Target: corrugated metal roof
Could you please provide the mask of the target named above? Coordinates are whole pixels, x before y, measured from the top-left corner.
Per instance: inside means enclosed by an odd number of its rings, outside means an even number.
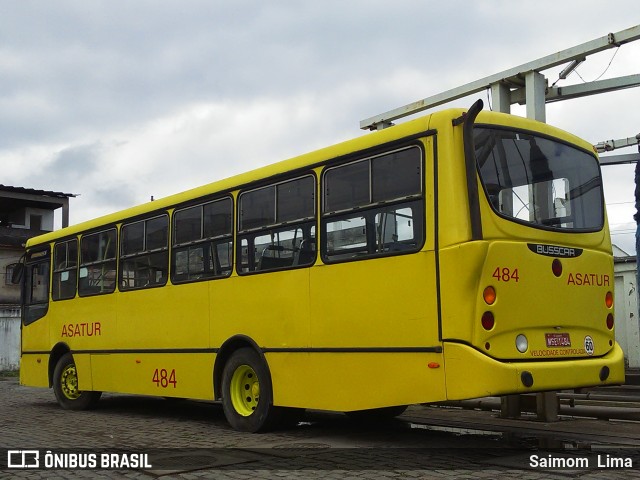
[[[0,184],[0,192],[21,193],[36,195],[46,196],[59,198],[72,197],[76,197],[77,194],[58,192],[27,188],[21,187],[7,186]]]

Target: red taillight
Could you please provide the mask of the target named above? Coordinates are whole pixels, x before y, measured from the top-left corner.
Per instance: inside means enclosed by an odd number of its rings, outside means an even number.
[[[494,327],[495,321],[494,316],[492,312],[486,311],[482,316],[481,321],[482,327],[486,330],[490,330]]]
[[[558,259],[554,259],[552,263],[552,270],[553,274],[557,277],[560,277],[562,273],[562,264],[560,260]]]
[[[607,315],[606,324],[608,329],[611,330],[613,329],[614,325],[614,317],[612,313],[610,313]]]
[[[607,308],[611,308],[613,306],[614,300],[613,293],[609,291],[606,293],[605,300],[605,304]]]

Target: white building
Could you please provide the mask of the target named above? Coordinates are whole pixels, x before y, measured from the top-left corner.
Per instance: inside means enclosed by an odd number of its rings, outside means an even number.
[[[637,268],[636,257],[630,255],[614,245],[615,305],[616,341],[620,344],[625,354],[625,365],[627,369],[640,369],[640,316],[638,310],[638,290],[636,275]]]

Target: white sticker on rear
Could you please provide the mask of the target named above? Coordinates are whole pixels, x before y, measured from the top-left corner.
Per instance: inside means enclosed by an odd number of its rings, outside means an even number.
[[[584,339],[584,348],[587,354],[589,355],[593,355],[595,349],[594,344],[592,337],[587,335]]]

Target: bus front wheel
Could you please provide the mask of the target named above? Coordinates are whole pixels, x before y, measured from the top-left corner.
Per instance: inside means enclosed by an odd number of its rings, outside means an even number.
[[[82,410],[89,409],[95,406],[101,395],[101,392],[89,391],[80,391],[78,388],[78,376],[76,366],[71,353],[65,353],[59,360],[55,366],[53,380],[53,389],[57,400],[59,404],[63,409],[72,410]]]
[[[232,354],[224,368],[222,376],[222,403],[225,416],[232,427],[237,430],[251,432],[265,431],[273,428],[280,419],[281,410],[271,404],[272,388],[268,367],[256,351],[251,348],[241,348]]]

